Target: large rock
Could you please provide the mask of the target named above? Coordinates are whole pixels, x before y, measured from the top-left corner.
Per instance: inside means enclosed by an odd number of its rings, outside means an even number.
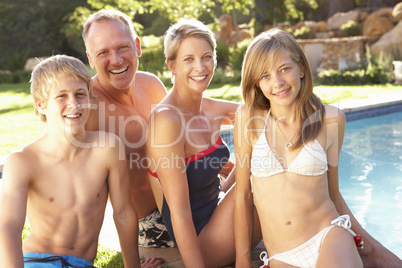
[[[392,15],[392,9],[387,8],[383,8],[370,14],[366,19],[363,24],[363,27],[362,32],[364,36],[372,37],[375,36],[381,36],[386,33],[390,31],[394,26]]]
[[[398,23],[401,19],[402,21],[402,2],[399,3],[393,8],[392,15],[395,22]]]
[[[396,55],[402,56],[402,19],[393,29],[383,35],[377,42],[373,44],[370,48],[372,55],[377,56],[382,52],[389,55],[398,56]]]
[[[40,62],[45,59],[49,57],[34,57],[36,58],[31,58],[27,59],[27,60],[24,66],[24,70],[32,70],[36,67],[35,66],[39,64],[39,62]]]
[[[222,43],[226,45],[232,45],[235,43],[235,39],[233,36],[233,24],[231,16],[229,15],[224,14],[219,17],[220,31],[215,33],[215,37],[217,41]]]
[[[357,10],[351,10],[353,11],[345,12],[339,12],[330,17],[327,21],[328,27],[330,30],[334,30],[339,29],[342,25],[351,20],[357,23],[359,22],[360,14],[361,13]]]

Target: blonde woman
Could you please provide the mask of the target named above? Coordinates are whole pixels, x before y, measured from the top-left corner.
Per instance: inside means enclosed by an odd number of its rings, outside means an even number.
[[[165,99],[152,111],[149,123],[150,128],[147,148],[156,199],[169,233],[179,250],[186,267],[219,267],[235,262],[234,232],[233,228],[234,194],[233,188],[227,192],[225,197],[220,198],[220,194],[218,174],[229,158],[229,149],[220,137],[220,125],[232,123],[238,103],[209,98],[202,96],[213,76],[216,63],[215,40],[211,31],[202,23],[196,20],[183,19],[170,27],[165,36],[165,50],[166,62],[173,75],[173,87]],[[257,234],[253,244],[259,243],[260,239]],[[160,184],[161,194],[155,191]]]

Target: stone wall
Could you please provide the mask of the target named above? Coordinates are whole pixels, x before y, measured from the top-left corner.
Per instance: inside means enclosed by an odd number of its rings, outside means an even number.
[[[311,70],[315,77],[319,71],[333,69],[341,71],[349,67],[355,66],[359,62],[365,57],[365,47],[367,43],[373,43],[373,38],[362,36],[357,36],[355,37],[349,37],[337,38],[298,40],[298,42],[302,48],[309,62]]]

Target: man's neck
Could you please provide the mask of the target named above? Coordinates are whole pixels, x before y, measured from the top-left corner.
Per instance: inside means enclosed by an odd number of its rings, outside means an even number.
[[[105,98],[109,100],[110,103],[125,105],[133,106],[134,104],[134,86],[133,86],[129,89],[126,90],[122,89],[116,89],[112,87],[108,87],[103,85],[102,84],[98,78],[99,77],[95,77],[94,81],[94,85],[95,91],[97,91],[102,94]]]

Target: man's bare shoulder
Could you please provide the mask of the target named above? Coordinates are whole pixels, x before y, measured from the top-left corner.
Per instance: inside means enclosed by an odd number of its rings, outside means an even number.
[[[167,91],[164,85],[159,78],[155,75],[149,72],[137,71],[135,79],[136,83],[136,88],[137,86],[145,91],[147,91],[148,95],[152,94],[153,97],[159,102],[167,95]]]
[[[139,83],[148,82],[162,83],[160,79],[154,74],[149,72],[139,71],[137,71],[136,74],[136,79],[137,81],[137,78]]]

